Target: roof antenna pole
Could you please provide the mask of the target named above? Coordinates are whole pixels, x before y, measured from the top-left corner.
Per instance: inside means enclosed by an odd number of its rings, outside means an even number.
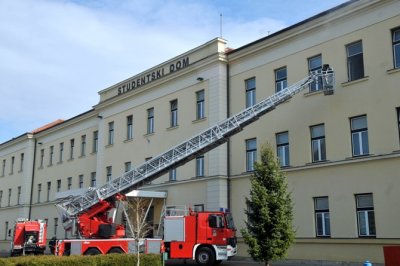
[[[220,13],[220,38],[222,38],[222,13]]]

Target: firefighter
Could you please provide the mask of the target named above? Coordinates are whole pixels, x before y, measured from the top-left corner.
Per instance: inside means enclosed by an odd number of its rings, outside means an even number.
[[[49,242],[49,247],[51,254],[55,254],[55,252],[56,238],[54,235]]]

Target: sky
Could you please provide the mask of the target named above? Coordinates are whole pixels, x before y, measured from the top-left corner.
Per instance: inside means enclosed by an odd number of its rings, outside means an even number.
[[[230,48],[238,48],[347,1],[344,0],[318,1],[314,0],[0,0],[0,144],[58,119],[66,120],[89,110],[100,101],[98,92],[108,87],[192,49],[217,37],[226,39]]]

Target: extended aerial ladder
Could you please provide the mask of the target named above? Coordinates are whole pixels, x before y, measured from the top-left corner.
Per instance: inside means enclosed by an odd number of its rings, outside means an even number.
[[[232,136],[240,131],[263,115],[271,111],[279,105],[283,103],[313,83],[320,85],[325,95],[333,94],[335,76],[333,70],[326,64],[321,70],[313,71],[306,77],[300,81],[278,92],[256,104],[224,120],[171,149],[145,162],[136,168],[125,173],[120,177],[114,179],[102,186],[97,188],[92,188],[82,195],[68,197],[57,203],[57,207],[61,215],[65,228],[70,227],[77,217],[83,213],[88,211],[93,206],[102,202],[112,202],[111,200],[117,198],[122,194],[125,194],[134,189],[157,178],[172,169],[182,165],[200,155],[226,142]]]

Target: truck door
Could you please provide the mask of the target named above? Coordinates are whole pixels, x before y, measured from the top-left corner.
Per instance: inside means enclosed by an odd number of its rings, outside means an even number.
[[[223,215],[217,214],[210,214],[208,217],[207,242],[212,244],[221,245],[226,245],[225,226],[225,222]]]

